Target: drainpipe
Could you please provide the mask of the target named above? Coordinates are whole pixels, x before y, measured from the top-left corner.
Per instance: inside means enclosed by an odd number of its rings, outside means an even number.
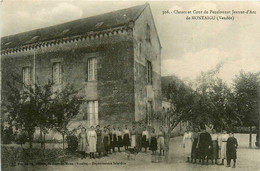
[[[33,80],[34,78],[33,82],[35,87],[36,81],[36,59],[35,50],[37,49],[34,49],[33,52],[34,53],[33,58],[33,72],[34,77]]]

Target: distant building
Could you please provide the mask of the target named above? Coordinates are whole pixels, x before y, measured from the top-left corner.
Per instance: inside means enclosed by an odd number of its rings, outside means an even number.
[[[85,95],[88,102],[82,106],[81,112],[76,119],[89,125],[122,124],[135,122],[144,119],[149,123],[151,117],[151,113],[161,110],[162,101],[161,96],[161,46],[149,4],[146,4],[104,14],[73,21],[66,23],[8,36],[2,37],[1,44],[1,48],[2,100],[5,100],[8,93],[6,83],[11,77],[12,72],[20,75],[20,79],[26,84],[34,82],[41,84],[45,84],[48,80],[52,80],[55,84],[56,89],[60,89],[68,83],[72,83],[78,88],[83,88],[79,93]]]

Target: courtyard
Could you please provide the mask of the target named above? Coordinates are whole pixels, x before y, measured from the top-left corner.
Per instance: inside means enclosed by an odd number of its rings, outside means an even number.
[[[142,152],[136,155],[136,157],[131,155],[129,160],[127,157],[127,153],[123,152],[118,153],[118,152],[112,154],[107,157],[97,158],[92,160],[88,158],[84,159],[76,158],[72,158],[64,163],[53,163],[49,165],[35,165],[33,166],[29,165],[27,166],[17,165],[14,167],[5,168],[4,170],[37,170],[41,171],[48,170],[61,170],[65,171],[78,170],[118,170],[188,170],[196,171],[207,170],[232,170],[232,168],[227,168],[226,166],[210,165],[203,165],[197,164],[185,163],[185,158],[183,154],[182,141],[182,137],[176,137],[171,139],[170,147],[169,164],[166,164],[162,161],[164,160],[162,156],[154,156],[150,155],[150,151],[146,153]],[[255,146],[251,149],[248,148],[249,136],[248,134],[234,134],[238,141],[239,147],[237,151],[238,157],[236,170],[259,170],[260,166],[259,160],[260,156],[260,150],[255,148]],[[255,142],[255,134],[253,134],[252,141]]]

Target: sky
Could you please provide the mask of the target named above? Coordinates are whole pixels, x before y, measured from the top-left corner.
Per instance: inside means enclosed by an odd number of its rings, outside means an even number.
[[[260,72],[260,66],[260,2],[255,1],[245,2],[215,2],[199,1],[201,2],[187,1],[183,2],[177,1],[149,1],[149,2],[162,46],[162,66],[161,70],[163,76],[174,74],[184,80],[194,80],[202,71],[206,71],[213,68],[220,63],[224,64],[218,76],[229,84],[232,84],[232,79],[242,70],[246,72]],[[4,0],[1,4],[1,37],[26,31],[58,24],[74,20],[100,14],[145,3],[145,1],[96,1],[70,0]],[[192,10],[234,10],[238,11],[243,10],[249,10],[256,11],[256,14],[245,15],[239,14],[234,16],[234,21],[227,20],[225,21],[210,21],[186,20],[186,16],[196,15],[194,14],[176,14],[162,15],[165,10],[173,11],[176,10],[183,11]]]

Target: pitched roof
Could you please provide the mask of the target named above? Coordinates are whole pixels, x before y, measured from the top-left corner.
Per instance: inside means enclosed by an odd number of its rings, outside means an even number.
[[[148,4],[147,2],[146,4],[132,7],[99,15],[85,18],[61,24],[43,28],[17,34],[4,37],[1,38],[1,50],[17,47],[38,42],[52,40],[67,37],[84,34],[93,31],[99,31],[116,27],[125,25],[130,21],[135,21],[139,16]]]

